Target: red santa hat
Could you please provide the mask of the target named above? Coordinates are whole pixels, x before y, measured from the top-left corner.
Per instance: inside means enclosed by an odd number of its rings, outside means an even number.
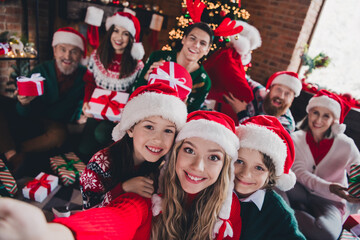
[[[275,174],[278,178],[276,185],[280,190],[285,191],[290,190],[296,183],[296,175],[291,171],[291,167],[294,161],[295,154],[294,145],[289,133],[284,128],[276,117],[264,115],[258,115],[245,120],[237,129],[237,135],[240,141],[240,146],[243,148],[248,148],[256,150],[270,157],[275,166]]]
[[[349,103],[339,96],[326,90],[320,90],[316,95],[311,98],[306,108],[306,112],[308,113],[311,108],[316,107],[324,107],[328,109],[333,113],[335,120],[335,121],[331,127],[332,132],[336,135],[344,132],[346,128],[346,124],[343,124],[344,120],[344,119],[347,114],[351,109],[351,106],[348,104]]]
[[[276,84],[280,84],[286,86],[291,89],[295,93],[295,97],[297,97],[299,96],[302,89],[302,84],[299,78],[297,73],[288,71],[282,71],[274,73],[269,79],[268,79],[266,87],[268,90],[272,85]]]
[[[146,118],[153,116],[159,116],[172,122],[175,123],[177,129],[179,129],[185,124],[187,115],[187,109],[185,103],[179,98],[176,90],[165,84],[159,83],[149,85],[145,85],[137,88],[131,95],[123,110],[120,122],[114,128],[112,132],[112,137],[114,141],[120,140],[133,125]]]
[[[72,27],[62,27],[64,28],[59,28],[54,34],[53,36],[52,47],[54,47],[59,44],[70,44],[75,46],[79,48],[83,51],[83,56],[85,59],[86,55],[86,40],[84,36]]]
[[[231,211],[232,199],[232,194],[234,186],[234,163],[238,155],[239,141],[235,133],[235,125],[233,120],[223,113],[212,111],[203,111],[202,110],[189,113],[187,118],[187,122],[178,134],[175,141],[178,142],[187,138],[194,137],[199,137],[216,143],[221,146],[230,157],[232,161],[230,165],[231,171],[229,186],[227,190],[227,195],[222,207],[221,208],[219,213],[217,222],[215,223],[213,235],[218,234],[221,236],[232,236],[233,232],[232,227],[227,220],[229,219]]]
[[[140,38],[140,24],[138,19],[133,15],[129,13],[125,12],[117,12],[112,16],[107,18],[105,24],[106,30],[110,30],[108,29],[113,25],[122,27],[126,29],[134,38],[134,42],[131,50],[131,54],[134,59],[138,60],[142,59],[145,53],[143,46],[141,42],[139,42]]]

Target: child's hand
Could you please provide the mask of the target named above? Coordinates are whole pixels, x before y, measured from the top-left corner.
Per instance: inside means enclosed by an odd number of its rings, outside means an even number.
[[[122,184],[122,187],[125,192],[131,192],[136,193],[143,197],[150,198],[154,191],[153,182],[154,181],[146,177],[140,176],[139,177],[135,177],[128,180]]]
[[[93,115],[86,112],[86,110],[90,110],[90,106],[88,102],[84,102],[83,105],[82,109],[83,115],[89,118],[92,118],[93,116]]]
[[[154,62],[150,67],[146,74],[145,73],[144,79],[148,81],[149,76],[155,68],[159,68],[158,67],[163,65],[165,61],[166,60],[161,60],[157,62]]]

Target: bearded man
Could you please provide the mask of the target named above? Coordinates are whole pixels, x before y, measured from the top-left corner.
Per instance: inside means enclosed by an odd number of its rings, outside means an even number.
[[[266,88],[260,84],[250,79],[247,79],[248,83],[254,94],[254,100],[248,103],[247,103],[236,98],[230,93],[224,96],[225,101],[230,104],[235,113],[236,113],[240,123],[250,117],[257,115],[271,115],[277,117],[286,130],[290,133],[295,130],[295,122],[290,110],[290,107],[295,97],[299,96],[302,88],[302,84],[298,77],[297,73],[286,71],[279,71],[281,72],[274,73],[268,80]]]
[[[68,27],[58,29],[54,34],[52,44],[54,55],[54,59],[40,64],[32,69],[31,74],[39,72],[44,79],[44,93],[40,96],[24,96],[17,94],[17,101],[16,106],[2,103],[0,113],[0,152],[11,170],[16,171],[23,161],[25,154],[35,152],[42,152],[58,148],[62,146],[67,136],[67,123],[71,122],[77,119],[81,110],[82,101],[84,94],[85,79],[91,76],[86,67],[80,64],[81,59],[86,56],[86,40],[79,32],[72,28]]]

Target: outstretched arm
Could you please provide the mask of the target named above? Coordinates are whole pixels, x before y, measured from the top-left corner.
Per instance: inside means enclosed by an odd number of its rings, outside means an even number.
[[[0,240],[13,239],[24,240],[28,240],[57,239],[70,240],[74,239],[72,232],[68,228],[63,225],[55,223],[47,223],[46,219],[44,215],[40,209],[36,207],[26,203],[16,200],[8,198],[0,198]]]

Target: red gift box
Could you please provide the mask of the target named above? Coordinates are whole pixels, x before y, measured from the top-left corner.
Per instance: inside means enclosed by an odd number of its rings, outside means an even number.
[[[40,73],[33,73],[30,78],[22,76],[18,77],[17,78],[18,94],[24,96],[39,96],[43,94],[44,92],[44,82],[45,78],[41,77]]]
[[[7,43],[0,43],[0,56],[2,55],[6,55],[11,49],[10,45]]]
[[[354,235],[359,236],[360,236],[360,214],[353,214],[349,216],[343,225],[343,228],[353,233]]]
[[[190,93],[192,89],[192,79],[190,74],[185,68],[178,64],[174,62],[165,62],[161,67],[155,68],[149,76],[148,84],[158,83],[160,82],[168,85],[178,91],[180,99],[185,100]]]
[[[112,121],[120,121],[122,111],[129,98],[129,94],[124,92],[119,92],[96,88],[93,93],[91,98],[89,102],[90,109],[86,110],[86,112],[92,114],[94,118],[99,119],[104,119]]]

